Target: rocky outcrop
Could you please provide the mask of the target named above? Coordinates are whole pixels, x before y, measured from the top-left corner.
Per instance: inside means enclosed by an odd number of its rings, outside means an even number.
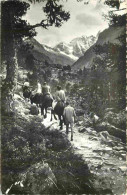
[[[38,115],[39,114],[39,110],[37,106],[35,105],[31,105],[30,112],[31,115]]]
[[[97,124],[95,128],[96,130],[96,131],[100,132],[103,131],[107,131],[109,134],[119,138],[124,142],[126,141],[126,132],[123,130],[114,126],[107,122],[102,122],[98,124]]]
[[[26,172],[21,175],[21,180],[25,189],[22,189],[31,194],[47,194],[51,189],[55,184],[56,186],[56,180],[55,176],[52,171],[52,170],[48,164],[49,163],[45,163],[41,162],[43,163],[37,163],[31,166]]]

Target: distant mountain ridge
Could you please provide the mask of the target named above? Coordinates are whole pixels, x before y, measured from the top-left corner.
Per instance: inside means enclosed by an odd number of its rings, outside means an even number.
[[[98,38],[92,35],[90,36],[86,36],[78,37],[72,40],[69,44],[62,42],[56,45],[54,48],[55,51],[64,53],[68,55],[69,55],[74,58],[74,57],[78,59],[79,57],[83,56],[86,50],[88,50],[96,41],[97,39]]]
[[[59,64],[63,66],[68,65],[72,65],[76,60],[73,59],[65,54],[59,53],[54,50],[54,49],[42,44],[41,44],[33,38],[30,39],[25,42],[27,42],[33,46],[33,50],[32,48],[31,53],[33,54],[34,58],[40,61],[44,64],[45,64],[45,60],[48,64]]]
[[[94,51],[94,47],[97,45],[101,45],[101,46],[108,42],[111,43],[117,44],[121,44],[118,38],[123,34],[125,33],[125,27],[112,27],[114,26],[110,27],[99,34],[98,38],[95,44],[90,47],[85,53],[85,54],[78,59],[72,66],[72,68],[75,72],[76,71],[80,69],[84,70],[84,67],[89,69],[90,68],[91,68],[92,63],[95,57],[96,57],[96,53]]]
[[[34,56],[37,60],[40,60],[44,65],[45,61],[49,64],[59,64],[63,66],[72,65],[73,65],[76,60],[78,60],[79,57],[84,55],[85,51],[92,45],[94,44],[97,38],[93,36],[88,36],[90,37],[84,36],[73,39],[69,44],[67,44],[62,42],[57,45],[53,48],[50,47],[44,44],[40,44],[38,41],[33,38],[32,38],[26,41],[29,43],[33,46],[34,46],[32,50],[31,51]]]

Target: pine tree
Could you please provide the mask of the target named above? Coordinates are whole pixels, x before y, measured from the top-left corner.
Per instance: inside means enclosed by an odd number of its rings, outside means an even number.
[[[53,24],[57,27],[61,26],[63,22],[68,20],[70,16],[69,12],[65,12],[63,9],[62,5],[58,5],[55,1],[51,0],[47,0],[45,7],[43,7],[43,10],[46,15],[47,20],[42,20],[40,23],[33,25],[28,24],[24,19],[23,21],[22,16],[26,14],[27,11],[30,6],[29,3],[24,2],[17,0],[13,1],[3,1],[1,4],[1,24],[2,50],[1,57],[2,55],[2,62],[5,62],[7,69],[6,78],[2,87],[2,99],[5,100],[9,98],[9,103],[12,98],[12,94],[13,94],[16,87],[17,81],[18,70],[17,53],[18,49],[21,45],[23,39],[26,38],[30,38],[36,35],[36,33],[35,28],[39,27],[48,28],[48,27],[53,25]],[[34,3],[39,1],[30,1]]]

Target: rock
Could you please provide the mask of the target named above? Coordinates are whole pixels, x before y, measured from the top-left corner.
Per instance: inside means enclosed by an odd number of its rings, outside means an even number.
[[[123,150],[125,149],[122,147],[114,146],[113,149],[118,151]]]
[[[76,109],[76,115],[78,116],[80,116],[84,115],[84,110],[80,109]]]
[[[93,119],[95,123],[99,120],[99,117],[98,116],[94,114]]]
[[[14,99],[19,101],[24,102],[24,98],[17,94],[14,94]]]
[[[31,120],[33,120],[38,123],[42,122],[44,120],[43,116],[41,116],[37,115],[39,116],[34,115],[36,116],[31,116]]]
[[[97,132],[98,131],[99,132],[106,131],[111,135],[112,135],[121,139],[122,139],[123,142],[127,141],[126,140],[126,132],[123,130],[112,125],[107,122],[104,122],[97,124],[95,128]]]
[[[90,128],[86,128],[86,131],[89,133],[93,132],[92,131],[92,129]]]
[[[28,110],[30,109],[26,109],[24,112],[25,115],[28,115],[30,111]]]
[[[98,153],[102,152],[105,153],[112,152],[112,148],[108,147],[103,148],[101,149],[102,148],[93,150],[93,152],[97,152]]]
[[[101,144],[106,144],[110,147],[114,147],[115,143],[112,141],[111,137],[107,131],[105,131],[98,133],[98,134],[101,140]]]
[[[90,137],[89,139],[93,141],[96,140],[94,141],[98,141],[98,138],[96,137]]]
[[[101,194],[110,195],[108,194],[113,195],[113,193],[111,189],[105,189],[101,191],[100,194]]]
[[[81,127],[78,131],[81,133],[85,132],[86,130],[86,128],[85,127]]]
[[[38,115],[39,114],[39,110],[37,106],[35,105],[31,105],[30,112],[31,115]]]
[[[106,107],[105,112],[113,111],[112,112],[116,110],[113,108],[107,108]]]
[[[127,172],[127,166],[123,166],[119,167],[119,169],[123,172]]]
[[[108,112],[107,110],[104,116],[104,121],[105,121],[117,127],[118,128],[120,128],[125,129],[126,127],[126,121],[125,110],[121,111],[122,112],[117,113],[112,110],[108,110]]]
[[[21,179],[23,182],[24,189],[23,189],[26,193],[31,194],[49,194],[50,189],[53,188],[54,185],[56,185],[56,180],[55,176],[50,167],[48,164],[49,163],[37,163],[33,165],[25,172],[25,173],[21,175]]]
[[[108,139],[109,135],[110,136],[108,132],[106,131],[104,131],[97,134],[102,137],[104,140]]]

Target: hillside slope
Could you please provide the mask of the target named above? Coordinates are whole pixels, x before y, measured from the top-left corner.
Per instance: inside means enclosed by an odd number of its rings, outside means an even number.
[[[96,43],[92,46],[85,52],[84,56],[80,57],[72,66],[72,68],[73,70],[84,69],[84,67],[88,69],[90,68],[94,58],[96,57],[96,55],[94,51],[94,47],[98,45],[104,45],[104,44],[109,42],[112,43],[116,44],[120,44],[120,40],[119,42],[118,37],[125,33],[125,27],[111,27],[107,29],[106,29],[102,32],[100,34]]]
[[[26,41],[29,43],[33,46],[35,47],[31,50],[31,52],[37,60],[41,60],[39,61],[43,62],[47,61],[49,65],[50,64],[60,64],[64,66],[67,65],[72,65],[75,61],[75,60],[68,56],[64,54],[59,53],[55,51],[51,48],[47,46],[43,45],[42,45],[34,39],[33,38],[29,40]]]

